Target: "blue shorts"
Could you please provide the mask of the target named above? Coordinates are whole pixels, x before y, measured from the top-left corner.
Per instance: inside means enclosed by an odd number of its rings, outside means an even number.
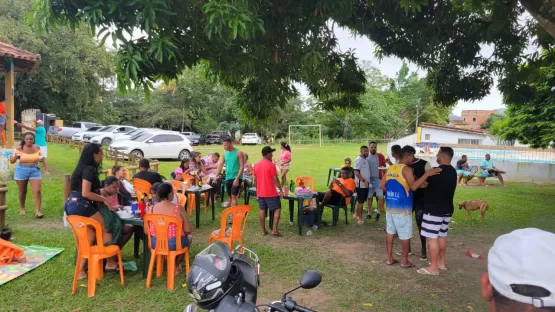
[[[76,215],[88,218],[99,212],[97,204],[93,203],[87,199],[82,196],[81,192],[72,191],[64,206],[64,210],[67,215]]]
[[[381,181],[380,178],[371,178],[370,181],[371,186],[369,188],[368,194],[368,198],[371,199],[375,193],[377,197],[383,197],[383,191],[380,187],[380,185]]]
[[[169,244],[169,250],[171,251],[175,251],[176,249],[176,238],[170,238],[168,242]],[[189,237],[187,236],[181,236],[181,245],[183,249],[189,245]],[[154,249],[156,248],[156,238],[155,236],[151,236],[151,248]]]
[[[23,181],[35,179],[42,179],[41,171],[40,170],[39,166],[35,164],[29,165],[20,164],[18,163],[15,168],[14,179],[14,180],[19,181]]]
[[[397,234],[400,240],[407,240],[412,238],[412,225],[413,227],[412,218],[412,214],[398,214],[390,213],[386,211],[386,230],[387,234]]]
[[[275,197],[260,197],[258,198],[259,208],[261,210],[265,210],[269,209],[272,211],[277,209],[281,209],[281,200],[279,196]]]

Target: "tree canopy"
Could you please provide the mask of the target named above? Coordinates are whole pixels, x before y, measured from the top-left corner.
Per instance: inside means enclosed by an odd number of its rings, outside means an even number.
[[[535,36],[542,38],[536,44],[543,44],[553,39],[534,21],[518,21],[525,9],[517,0],[468,0],[454,1],[432,0],[428,1],[414,0],[271,0],[259,1],[237,0],[198,0],[186,1],[164,0],[57,0],[39,0],[34,16],[35,24],[45,29],[50,25],[69,25],[73,27],[84,21],[103,40],[109,37],[119,40],[117,65],[118,85],[121,90],[130,90],[134,85],[152,89],[152,81],[175,79],[186,68],[201,63],[205,65],[211,78],[237,90],[237,101],[247,114],[260,118],[268,117],[271,106],[285,107],[288,99],[298,94],[293,83],[304,83],[325,109],[359,109],[366,79],[352,51],[340,51],[333,29],[337,26],[348,28],[356,34],[368,37],[377,44],[377,56],[396,56],[411,61],[428,71],[428,83],[432,86],[434,102],[448,106],[460,100],[476,100],[487,94],[492,86],[494,76],[504,77],[507,70],[526,61],[525,49],[529,39]],[[492,46],[493,55],[480,55],[482,46]],[[131,39],[131,34],[138,31],[143,35]]]

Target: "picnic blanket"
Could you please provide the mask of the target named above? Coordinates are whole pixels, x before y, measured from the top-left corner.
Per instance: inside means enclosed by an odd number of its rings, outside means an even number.
[[[56,248],[32,245],[33,246],[25,246],[17,245],[24,249],[24,255],[28,262],[24,263],[13,262],[8,265],[0,265],[0,286],[30,271],[46,262],[64,250],[64,248]]]

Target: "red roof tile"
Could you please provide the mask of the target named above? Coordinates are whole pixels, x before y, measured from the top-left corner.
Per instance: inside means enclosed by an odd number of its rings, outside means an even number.
[[[488,135],[488,134],[487,130],[481,129],[473,129],[458,127],[442,125],[430,123],[423,122],[419,124],[422,127],[438,129],[460,132],[471,133],[475,134]]]
[[[20,49],[12,45],[6,43],[0,42],[0,57],[6,57],[14,59],[14,66],[16,72],[24,72],[35,71],[39,66],[41,62],[41,58],[40,54],[35,54],[26,50]],[[5,71],[4,62],[0,62],[0,71]]]

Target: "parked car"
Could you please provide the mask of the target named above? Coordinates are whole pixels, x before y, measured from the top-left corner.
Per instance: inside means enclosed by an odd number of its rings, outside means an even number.
[[[210,134],[206,136],[206,144],[222,144],[223,140],[221,136],[219,135]]]
[[[186,136],[194,135],[197,133],[193,132],[182,132],[180,133]]]
[[[74,133],[72,136],[72,140],[77,141],[82,141],[85,134],[90,134],[94,132],[100,131],[102,129],[106,127],[104,126],[94,126],[90,128],[87,131]]]
[[[115,137],[118,135],[124,134],[132,131],[136,129],[136,127],[129,126],[115,125],[114,124],[113,128],[108,131],[105,131],[99,132],[90,139],[90,142],[97,143],[104,145],[109,145],[113,142]]]
[[[241,143],[243,145],[255,145],[262,144],[262,139],[255,133],[246,133],[242,136]]]
[[[126,133],[122,133],[118,134],[114,137],[113,142],[130,139],[135,136],[143,133],[149,131],[156,131],[160,129],[152,128],[137,128],[133,130]]]
[[[74,122],[71,127],[59,127],[58,130],[58,135],[66,137],[72,137],[75,133],[79,132],[83,132],[95,126],[99,126],[99,124],[90,122],[80,121],[78,122]]]
[[[212,135],[216,135],[223,139],[224,137],[228,137],[231,138],[231,133],[228,131],[213,131],[209,134]]]
[[[139,157],[162,159],[176,159],[181,160],[185,158],[189,158],[193,148],[189,140],[183,135],[178,132],[157,130],[159,131],[148,131],[135,136],[128,140],[118,141],[113,143],[108,147],[111,151],[116,150],[125,154],[134,154]]]
[[[189,140],[193,146],[203,145],[206,144],[206,138],[204,135],[200,134],[194,134],[190,135],[186,135],[186,136]]]

